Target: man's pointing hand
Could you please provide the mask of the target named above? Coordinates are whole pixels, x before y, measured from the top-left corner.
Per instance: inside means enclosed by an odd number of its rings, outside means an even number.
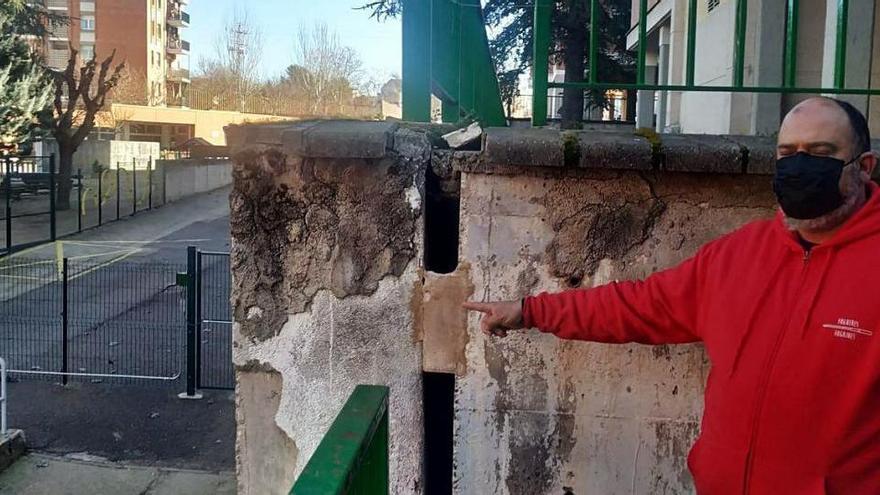
[[[482,330],[485,334],[501,337],[506,337],[508,330],[516,330],[524,328],[522,313],[522,303],[518,299],[518,301],[486,302],[487,303],[467,301],[462,306],[466,309],[483,313],[480,324]]]

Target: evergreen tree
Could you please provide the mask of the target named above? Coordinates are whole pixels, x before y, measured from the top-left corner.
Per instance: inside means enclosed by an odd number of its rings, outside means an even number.
[[[38,59],[19,35],[15,27],[15,23],[21,12],[25,12],[24,7],[16,5],[17,0],[11,0],[11,3],[0,5],[0,146],[7,148],[20,143],[32,137],[37,128],[39,114],[46,112],[51,96],[51,84],[40,64]]]
[[[533,60],[533,2],[520,0],[486,0],[483,4],[487,26],[499,30],[489,42],[503,98],[508,106],[516,94],[519,77],[531,68]],[[554,0],[551,21],[550,63],[561,63],[565,68],[565,82],[582,82],[586,80],[589,54],[590,2],[586,0]],[[597,80],[603,82],[634,82],[635,59],[625,48],[626,34],[630,27],[631,0],[600,0],[598,12],[599,40]],[[565,127],[578,126],[584,107],[602,107],[608,104],[604,91],[588,91],[567,87],[563,91],[562,120]],[[402,8],[402,0],[373,0],[361,7],[371,12],[371,16],[379,20],[400,15]]]

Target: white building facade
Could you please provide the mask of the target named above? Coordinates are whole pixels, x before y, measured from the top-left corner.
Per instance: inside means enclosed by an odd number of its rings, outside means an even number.
[[[637,112],[637,127],[652,127],[659,132],[772,135],[777,131],[781,118],[790,108],[811,94],[744,93],[692,91],[684,92],[662,92],[640,91]],[[803,88],[833,88],[839,1],[835,0],[800,0],[797,27],[797,56],[795,86]],[[748,0],[743,79],[744,86],[783,86],[787,5],[785,0]],[[646,25],[646,83],[681,85],[686,82],[688,0],[649,0]],[[734,46],[737,0],[697,0],[694,69],[694,84],[698,86],[732,86],[734,74]],[[848,0],[845,88],[880,87],[880,69],[878,37],[873,34],[880,21],[880,7],[872,0]],[[872,133],[880,134],[880,98],[860,95],[842,96],[868,115]],[[632,27],[627,38],[627,47],[634,50],[638,48],[639,0],[632,0]]]

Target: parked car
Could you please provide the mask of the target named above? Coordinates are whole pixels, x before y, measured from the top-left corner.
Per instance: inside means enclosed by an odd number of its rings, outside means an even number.
[[[11,198],[17,200],[21,198],[21,194],[28,191],[28,186],[21,177],[13,175],[12,177],[4,176],[0,182],[0,196],[5,196],[9,190]],[[7,180],[10,183],[7,185]]]

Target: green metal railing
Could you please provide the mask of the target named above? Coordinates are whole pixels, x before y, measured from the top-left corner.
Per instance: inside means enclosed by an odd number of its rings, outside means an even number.
[[[486,125],[505,126],[506,122],[496,74],[489,48],[482,8],[479,0],[403,0],[402,25],[403,36],[402,85],[403,120],[427,122],[431,120],[431,94],[441,100],[441,117],[444,122],[457,122],[463,119],[475,119]]]
[[[686,41],[685,84],[655,84],[646,82],[647,0],[639,0],[639,19],[636,27],[638,36],[636,81],[632,83],[611,83],[598,81],[598,67],[599,33],[598,18],[599,0],[590,0],[590,32],[589,73],[586,82],[570,83],[547,82],[548,53],[551,47],[551,18],[554,0],[534,0],[534,14],[533,125],[538,126],[546,125],[548,88],[559,88],[572,87],[588,90],[616,89],[621,90],[740,92],[759,93],[783,93],[880,95],[880,89],[846,87],[848,0],[837,0],[837,9],[833,87],[797,87],[796,82],[799,0],[786,0],[786,22],[783,64],[783,80],[781,86],[749,86],[744,84],[746,32],[748,24],[748,0],[736,0],[732,85],[695,85],[696,19],[697,0],[688,0]]]
[[[383,386],[358,385],[345,404],[290,491],[291,495],[387,495],[389,491],[388,440],[388,388]]]

